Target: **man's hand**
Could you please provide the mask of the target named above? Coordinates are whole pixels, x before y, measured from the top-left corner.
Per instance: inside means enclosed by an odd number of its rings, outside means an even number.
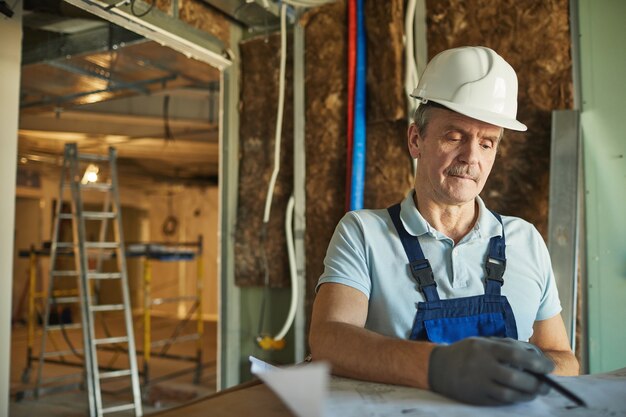
[[[551,372],[555,365],[537,349],[529,348],[529,344],[511,339],[487,338],[468,338],[453,344],[438,346],[432,351],[429,362],[429,383],[432,390],[457,400],[478,405],[499,405],[532,400],[538,395],[547,393],[549,388],[525,370],[543,374]]]
[[[488,338],[495,341],[499,341],[502,343],[506,343],[512,345],[516,345],[542,356],[544,355],[543,351],[535,345],[531,343],[518,340],[511,338],[490,337]]]

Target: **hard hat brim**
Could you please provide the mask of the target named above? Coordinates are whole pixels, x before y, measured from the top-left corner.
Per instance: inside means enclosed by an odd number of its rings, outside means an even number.
[[[469,108],[465,105],[459,104],[444,100],[434,99],[430,99],[428,100],[439,104],[451,110],[477,120],[508,129],[518,131],[527,131],[527,126],[516,120],[496,113],[474,108]]]

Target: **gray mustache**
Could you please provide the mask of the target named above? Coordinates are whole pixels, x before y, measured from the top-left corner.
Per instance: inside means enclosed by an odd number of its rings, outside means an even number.
[[[446,175],[456,176],[460,176],[469,177],[474,180],[478,180],[478,173],[476,169],[468,165],[454,165],[446,170]]]

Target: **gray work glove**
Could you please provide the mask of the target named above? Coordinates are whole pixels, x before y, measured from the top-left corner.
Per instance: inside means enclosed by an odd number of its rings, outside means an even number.
[[[432,390],[459,401],[479,405],[500,405],[532,400],[538,395],[546,394],[549,390],[548,386],[524,370],[545,374],[554,370],[554,364],[534,345],[512,339],[471,337],[449,345],[442,345],[435,347],[431,354],[429,364],[429,382]]]
[[[540,348],[533,344],[528,342],[521,341],[516,339],[508,338],[493,337],[489,337],[490,340],[494,340],[499,341],[503,343],[507,343],[511,345],[516,345],[541,356],[544,356],[543,352]]]

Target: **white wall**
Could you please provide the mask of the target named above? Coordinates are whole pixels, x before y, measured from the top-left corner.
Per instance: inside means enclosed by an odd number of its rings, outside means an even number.
[[[218,219],[218,188],[214,186],[205,188],[169,187],[164,186],[159,194],[149,196],[151,210],[149,216],[150,227],[149,240],[155,242],[196,242],[199,235],[203,235],[203,251],[202,258],[204,270],[203,291],[203,315],[204,319],[217,320],[218,315],[217,294],[218,289],[217,278],[218,239],[217,235]],[[181,296],[194,294],[197,273],[196,262],[155,262],[153,264],[153,286],[152,297],[164,297]],[[170,213],[179,220],[177,233],[172,236],[165,236],[162,231],[163,222]],[[183,305],[170,304],[159,307],[157,311],[182,318],[186,311]],[[170,198],[167,193],[172,193]]]
[[[21,1],[18,1],[15,8],[15,15],[10,19],[0,16],[0,176],[0,330],[0,416],[8,416],[9,392],[11,309],[14,220],[17,146],[17,133],[18,123],[22,28],[21,23]]]

